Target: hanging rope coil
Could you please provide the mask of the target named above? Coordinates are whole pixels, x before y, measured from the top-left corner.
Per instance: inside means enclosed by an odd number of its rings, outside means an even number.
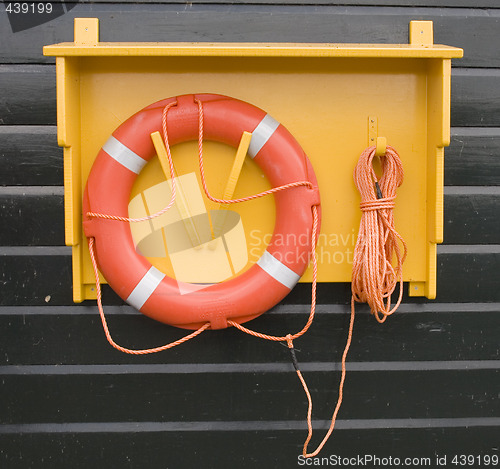
[[[396,190],[403,182],[403,168],[399,155],[393,147],[388,146],[385,155],[380,157],[382,175],[378,181],[373,165],[373,159],[375,155],[375,147],[368,147],[361,155],[354,171],[354,180],[361,196],[360,207],[362,214],[357,242],[354,249],[352,275],[352,293],[355,301],[368,303],[371,310],[378,322],[383,323],[399,306],[402,299],[403,289],[402,266],[407,254],[407,245],[394,227],[393,209],[395,204]],[[400,287],[398,300],[395,305],[391,307],[391,296],[399,282]],[[391,265],[395,254],[396,260],[396,266]],[[404,247],[401,253],[400,243]]]

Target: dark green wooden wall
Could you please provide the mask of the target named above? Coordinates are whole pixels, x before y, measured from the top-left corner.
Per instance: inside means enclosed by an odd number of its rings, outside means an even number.
[[[3,4],[0,10],[0,468],[295,468],[305,435],[306,400],[284,345],[261,341],[232,330],[207,333],[181,347],[154,356],[130,357],[114,350],[106,343],[94,303],[74,305],[71,299],[71,262],[69,248],[64,247],[62,153],[56,142],[55,68],[53,59],[42,57],[42,45],[71,40],[74,16],[100,17],[102,41],[257,41],[406,43],[410,19],[434,20],[435,42],[464,48],[465,57],[452,63],[451,145],[446,151],[445,196],[445,242],[438,250],[438,298],[434,301],[406,298],[398,313],[380,327],[362,306],[357,317],[343,404],[336,431],[321,456],[431,457],[448,455],[448,468],[453,454],[498,455],[500,438],[499,392],[500,252],[500,7],[498,0],[317,0],[309,5],[299,0],[202,1],[172,2],[82,1],[56,20],[13,34]],[[315,443],[319,442],[336,401],[340,360],[348,324],[349,284],[320,285],[318,318],[308,334],[296,344],[297,354],[314,399]],[[153,322],[124,304],[109,290],[104,290],[110,326],[118,342],[130,347],[152,347],[180,337],[184,332]],[[306,319],[310,285],[299,285],[282,304],[253,323],[254,329],[278,333],[299,329]]]

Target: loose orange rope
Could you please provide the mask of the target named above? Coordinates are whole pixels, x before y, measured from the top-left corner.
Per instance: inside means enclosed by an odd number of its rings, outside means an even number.
[[[314,319],[316,306],[317,280],[317,273],[318,267],[317,265],[316,244],[319,220],[317,206],[312,206],[313,220],[312,239],[310,256],[311,255],[313,270],[312,275],[311,298],[311,304],[310,311],[307,322],[301,330],[292,335],[290,334],[283,336],[276,336],[260,333],[247,328],[236,322],[227,319],[227,323],[248,334],[263,339],[273,341],[287,341],[287,343],[292,340],[300,337],[309,329]]]
[[[303,446],[303,457],[310,458],[316,456],[322,449],[330,437],[334,429],[338,412],[339,412],[343,398],[343,389],[346,376],[346,359],[351,344],[354,324],[355,314],[354,298],[352,296],[351,301],[351,311],[347,342],[342,355],[341,364],[341,377],[339,385],[339,392],[337,402],[333,413],[328,431],[316,449],[311,453],[306,452],[313,433],[312,422],[312,407],[313,409],[312,399],[306,383],[297,365],[296,368],[296,372],[303,387],[308,401],[307,422],[308,430],[308,434]],[[292,357],[294,357],[292,337],[287,335],[287,343],[289,348],[292,352]]]
[[[205,324],[195,331],[190,334],[185,336],[178,340],[165,345],[154,348],[146,349],[131,349],[123,347],[116,343],[111,336],[104,313],[102,302],[102,296],[98,269],[95,255],[94,238],[92,237],[88,239],[89,246],[89,250],[92,262],[96,283],[96,289],[98,309],[105,334],[108,341],[115,349],[128,354],[141,355],[160,352],[174,347],[183,343],[195,337],[210,327],[210,323]]]
[[[227,323],[248,334],[263,339],[273,341],[285,341],[292,353],[292,358],[297,374],[306,394],[308,402],[307,422],[308,428],[308,434],[303,447],[303,456],[308,458],[313,457],[319,453],[329,438],[333,431],[335,426],[337,415],[341,405],[343,397],[343,389],[346,373],[346,368],[345,364],[348,352],[351,342],[355,316],[354,297],[351,300],[351,312],[350,323],[347,342],[342,357],[342,368],[338,399],[331,421],[330,427],[325,436],[315,451],[311,453],[307,452],[308,445],[312,437],[312,399],[305,380],[298,366],[293,345],[293,340],[303,335],[310,327],[314,319],[316,304],[317,280],[317,265],[316,246],[318,226],[318,215],[317,206],[312,206],[313,218],[313,224],[311,244],[311,255],[313,266],[313,273],[311,293],[311,306],[308,320],[303,328],[295,334],[288,334],[285,336],[275,336],[265,334],[251,330],[234,321],[228,320]],[[199,113],[199,159],[202,184],[206,195],[211,200],[218,203],[235,203],[249,200],[294,186],[290,184],[269,190],[257,195],[231,201],[216,199],[210,195],[206,184],[203,165],[203,110],[201,102],[198,101]],[[310,183],[293,183],[296,185],[310,185]]]

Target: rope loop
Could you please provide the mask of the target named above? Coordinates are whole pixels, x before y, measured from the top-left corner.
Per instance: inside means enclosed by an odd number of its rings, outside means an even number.
[[[384,198],[373,200],[368,200],[360,203],[360,208],[362,212],[373,211],[390,210],[394,209],[395,205],[394,200],[394,196],[389,198]]]

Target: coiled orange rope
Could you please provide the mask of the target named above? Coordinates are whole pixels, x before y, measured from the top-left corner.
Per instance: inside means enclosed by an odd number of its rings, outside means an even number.
[[[380,323],[384,322],[399,306],[402,300],[403,288],[402,265],[407,256],[407,245],[395,229],[393,212],[396,190],[403,182],[403,167],[399,156],[395,149],[388,145],[385,155],[380,157],[382,176],[378,181],[372,163],[375,156],[375,147],[369,147],[361,155],[354,171],[354,181],[361,195],[360,207],[363,213],[361,220],[357,242],[354,250],[352,274],[352,293],[355,301],[368,303],[372,313]],[[398,300],[391,309],[391,296],[399,282],[400,287]],[[396,259],[396,267],[391,264],[395,253]],[[400,242],[403,247],[403,254],[399,246]]]

